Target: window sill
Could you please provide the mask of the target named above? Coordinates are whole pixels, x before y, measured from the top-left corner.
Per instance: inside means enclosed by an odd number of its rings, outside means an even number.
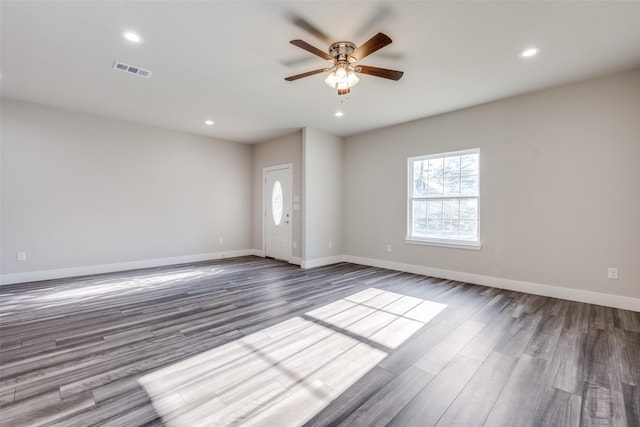
[[[408,238],[404,240],[408,244],[420,245],[442,247],[458,249],[475,250],[480,250],[482,246],[480,242],[460,242],[448,240],[442,240],[420,239],[410,239]]]

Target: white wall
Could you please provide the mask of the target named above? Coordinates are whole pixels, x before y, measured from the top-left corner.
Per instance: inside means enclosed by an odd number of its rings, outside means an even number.
[[[345,253],[355,259],[379,260],[430,268],[621,296],[640,297],[640,69],[630,72],[509,99],[346,138],[345,147]],[[407,208],[407,157],[466,149],[481,148],[481,233],[482,249],[477,251],[405,244]],[[607,269],[611,266],[619,268],[620,280],[607,280]],[[384,246],[392,243],[393,252],[387,253]]]
[[[343,196],[344,180],[343,176],[344,168],[343,164],[344,150],[343,139],[311,128],[305,128],[303,136],[304,179],[304,235],[303,266],[308,267],[335,262],[337,257],[343,253]]]
[[[177,259],[190,260],[210,254],[234,253],[251,249],[252,176],[251,172],[252,150],[251,146],[82,114],[3,98],[1,140],[1,197],[1,265],[3,278],[25,273],[66,269],[73,273],[80,267],[101,265],[134,266],[130,262],[161,259],[167,262]],[[27,251],[27,262],[16,262],[17,251]]]
[[[291,163],[292,167],[292,189],[293,195],[302,198],[302,131],[297,131],[291,134],[262,143],[253,146],[253,204],[254,208],[253,217],[253,248],[258,251],[263,251],[263,240],[264,236],[262,215],[263,209],[263,169],[267,167]],[[302,210],[292,210],[292,245],[295,241],[295,246],[292,250],[293,261],[299,262],[302,252]]]

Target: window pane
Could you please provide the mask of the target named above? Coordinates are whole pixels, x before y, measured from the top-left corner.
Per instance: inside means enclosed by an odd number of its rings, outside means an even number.
[[[426,237],[427,230],[426,229],[426,225],[427,201],[423,200],[414,200],[412,208],[413,218],[413,224],[412,226],[413,234],[417,236]]]
[[[442,237],[442,221],[438,219],[430,219],[428,220],[427,221],[427,233],[429,237]]]
[[[466,176],[461,176],[461,195],[476,196],[479,194],[478,175],[470,175]]]
[[[427,216],[427,201],[423,200],[414,200],[413,203],[413,215],[415,219],[422,218],[426,218]]]
[[[428,237],[427,232],[427,220],[425,219],[414,219],[413,228],[413,235],[419,237]]]
[[[430,178],[427,182],[427,196],[436,196],[441,197],[444,193],[444,185],[443,178]]]
[[[478,199],[462,199],[460,202],[460,219],[464,219],[477,220],[477,207]]]
[[[443,219],[459,219],[459,204],[460,204],[459,200],[443,200]]]
[[[282,187],[279,181],[276,180],[273,186],[272,191],[272,214],[274,223],[276,226],[280,224],[282,218],[283,208],[283,198]]]
[[[427,196],[427,175],[428,161],[413,161],[413,196]]]
[[[443,220],[442,228],[443,232],[443,237],[451,239],[457,239],[459,234],[458,230],[459,226],[459,220]]]
[[[427,218],[432,219],[441,219],[442,217],[442,200],[430,200],[428,201],[427,202]]]
[[[460,175],[460,156],[456,156],[452,157],[448,157],[444,158],[444,176],[456,176]]]
[[[469,220],[460,220],[460,239],[471,240],[477,240],[477,222]]]
[[[444,179],[444,196],[456,196],[460,194],[460,178],[459,174],[454,176],[446,176]]]
[[[461,156],[461,175],[476,175],[479,173],[478,162],[478,154],[469,154]]]
[[[428,176],[431,178],[441,178],[444,174],[444,158],[439,158],[437,159],[432,159],[428,160]]]

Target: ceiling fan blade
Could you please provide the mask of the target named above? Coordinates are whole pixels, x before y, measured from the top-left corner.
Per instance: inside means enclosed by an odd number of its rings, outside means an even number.
[[[302,40],[297,39],[295,40],[291,40],[290,43],[305,50],[318,56],[326,60],[333,61],[333,57],[331,57],[328,53],[321,50],[317,48]]]
[[[309,76],[321,73],[329,70],[325,68],[321,68],[323,69],[318,69],[311,71],[291,76],[285,78],[286,81],[292,81]]]
[[[361,60],[372,53],[386,46],[393,41],[386,35],[382,33],[378,33],[362,45],[355,50],[351,56],[357,61]]]
[[[356,71],[361,73],[393,80],[397,81],[405,74],[401,71],[387,69],[375,67],[363,66],[365,65],[357,67]]]
[[[323,32],[314,25],[301,16],[291,13],[288,17],[290,22],[305,31],[322,41],[328,44],[332,43],[331,39]]]

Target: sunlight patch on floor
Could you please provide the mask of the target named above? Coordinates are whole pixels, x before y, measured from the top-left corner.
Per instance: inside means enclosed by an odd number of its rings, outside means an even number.
[[[207,351],[144,376],[139,381],[151,398],[154,407],[166,425],[175,427],[205,425],[299,425],[310,419],[386,357],[392,351],[447,306],[378,289],[371,288],[311,311],[300,317],[295,317],[217,348]]]
[[[71,283],[62,287],[54,286],[32,290],[28,294],[15,297],[10,291],[3,294],[0,300],[8,308],[14,309],[23,308],[33,303],[40,304],[44,301],[50,301],[52,307],[60,303],[65,304],[75,304],[82,302],[111,298],[133,293],[143,292],[151,288],[157,288],[178,282],[199,279],[215,275],[224,271],[220,268],[212,268],[206,269],[202,269],[168,273],[148,273],[117,280],[107,279],[101,280],[97,279],[90,284],[77,284]]]

